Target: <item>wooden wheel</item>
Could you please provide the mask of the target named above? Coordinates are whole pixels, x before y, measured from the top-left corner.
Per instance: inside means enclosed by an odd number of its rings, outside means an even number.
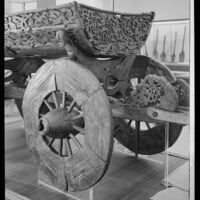
[[[23,109],[24,123],[27,141],[29,147],[33,153],[39,165],[39,175],[43,180],[48,178],[48,183],[62,190],[77,191],[87,189],[99,181],[105,173],[108,167],[112,152],[113,145],[112,124],[112,117],[108,99],[104,91],[96,78],[91,72],[79,65],[67,59],[58,59],[44,64],[36,73],[29,83],[26,90],[23,101]]]
[[[165,147],[164,139],[165,137],[165,124],[156,124],[138,121],[133,121],[128,119],[124,120],[119,118],[114,118],[114,136],[122,145],[126,147],[130,150],[136,153],[147,155],[155,154],[164,151]],[[154,74],[159,76],[163,76],[170,82],[174,82],[176,79],[172,73],[163,65],[156,61],[149,58],[145,56],[137,56],[131,71],[130,76],[132,83],[136,84],[142,80],[147,74]],[[173,145],[176,141],[180,134],[182,130],[183,125],[176,124],[174,123],[170,123],[169,130],[169,147]],[[189,86],[181,81],[180,83],[185,86],[182,87],[186,92],[186,98],[182,100],[179,104],[184,106],[188,106],[189,100]]]

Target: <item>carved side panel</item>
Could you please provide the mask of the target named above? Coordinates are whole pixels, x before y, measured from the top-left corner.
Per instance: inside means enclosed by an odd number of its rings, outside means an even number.
[[[58,41],[56,39],[56,31],[57,33],[58,29],[45,29],[43,30],[39,29],[41,30],[32,30],[17,32],[9,32],[5,33],[5,44],[7,47],[16,48],[30,48],[48,46],[53,46],[56,48],[57,45],[59,47]]]
[[[96,10],[88,9],[86,7],[80,6],[79,11],[80,16],[84,23],[87,38],[92,44],[95,48],[95,50],[101,54],[114,55],[118,54],[119,55],[126,55],[132,53],[137,53],[137,52],[145,42],[149,33],[154,16],[154,13],[143,14],[133,15],[123,15],[113,13],[109,13]]]
[[[18,14],[5,17],[5,31],[18,30],[25,30],[29,29],[36,28],[51,26],[63,25],[65,24],[72,23],[77,19],[77,15],[74,2],[67,5],[68,6],[57,8],[52,9],[38,10],[29,12],[25,12]]]
[[[39,47],[41,49],[47,46],[52,46],[55,50],[60,46],[56,40],[56,31],[62,29],[66,30],[70,37],[74,40],[76,40],[76,45],[80,47],[86,52],[96,56],[122,56],[132,54],[130,53],[136,54],[146,40],[150,30],[152,21],[154,17],[154,13],[146,13],[134,15],[122,14],[95,9],[81,4],[71,3],[60,7],[21,13],[9,16],[5,18],[5,42],[6,46],[15,49],[23,49]]]

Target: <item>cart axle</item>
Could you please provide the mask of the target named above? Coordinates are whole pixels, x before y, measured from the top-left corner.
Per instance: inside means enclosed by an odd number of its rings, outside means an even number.
[[[78,126],[83,127],[84,123],[83,119],[78,111],[74,110],[70,112],[65,108],[57,108],[53,110],[52,110],[40,118],[39,125],[39,131],[42,135],[46,135],[53,138],[69,138],[70,133],[71,134],[75,135],[79,132],[72,127],[74,126]]]

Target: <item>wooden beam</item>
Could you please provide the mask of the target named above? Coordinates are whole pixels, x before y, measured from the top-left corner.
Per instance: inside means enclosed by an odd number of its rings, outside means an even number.
[[[5,83],[4,86],[5,90],[4,88],[4,98],[7,99],[23,99],[23,97],[25,92],[25,88],[23,88],[15,87],[13,84],[9,83]]]
[[[176,112],[171,112],[160,109],[153,107],[141,107],[137,108],[133,107],[132,108],[121,104],[113,105],[111,102],[111,107],[113,115],[113,117],[115,117],[125,119],[129,119],[137,121],[143,121],[151,123],[159,123],[168,122],[182,124],[184,125],[189,124],[189,110],[184,110],[186,111],[180,110],[179,110]]]

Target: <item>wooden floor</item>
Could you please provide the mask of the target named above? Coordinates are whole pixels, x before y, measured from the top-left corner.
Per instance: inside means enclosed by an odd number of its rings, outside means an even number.
[[[165,188],[159,183],[163,180],[164,170],[163,166],[161,163],[142,158],[141,157],[137,160],[132,156],[118,152],[114,152],[112,158],[108,171],[101,181],[94,187],[94,200],[147,200],[159,191]],[[24,130],[22,127],[22,122],[18,121],[18,122],[6,124],[5,129],[5,187],[10,190],[26,197],[32,200],[72,200],[65,195],[53,190],[38,183],[37,174],[37,167],[33,159],[32,155],[28,150],[26,143]],[[183,164],[186,160],[171,156],[169,160],[170,164],[169,172]],[[84,191],[84,192],[74,194],[81,199],[88,199],[88,191]],[[162,161],[163,157],[159,154],[152,157]]]

